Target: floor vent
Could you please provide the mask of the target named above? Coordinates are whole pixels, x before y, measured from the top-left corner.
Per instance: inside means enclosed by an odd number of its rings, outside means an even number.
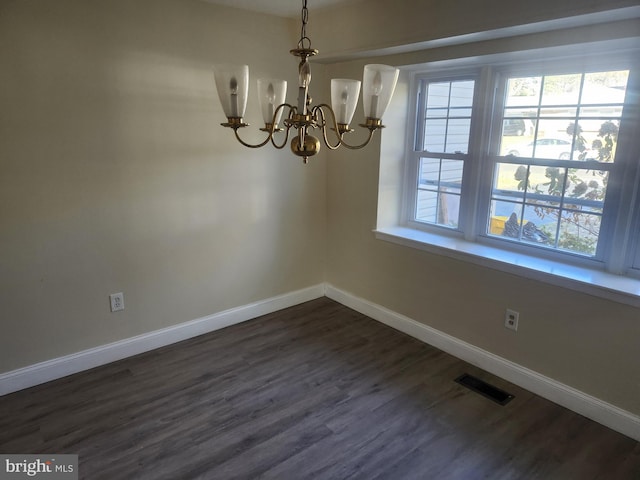
[[[512,400],[514,396],[475,377],[466,373],[456,379],[455,381],[460,384],[493,401],[503,406]]]

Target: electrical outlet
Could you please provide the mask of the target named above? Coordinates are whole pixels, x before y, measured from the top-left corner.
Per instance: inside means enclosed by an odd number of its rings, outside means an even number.
[[[518,327],[519,316],[519,312],[507,308],[505,316],[505,324],[504,322],[505,327],[512,330],[517,331]]]
[[[122,292],[113,294],[109,295],[110,301],[111,312],[114,312],[124,310],[124,297]]]

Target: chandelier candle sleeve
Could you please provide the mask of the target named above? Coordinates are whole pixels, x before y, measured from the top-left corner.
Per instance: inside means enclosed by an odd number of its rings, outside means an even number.
[[[276,109],[279,105],[285,102],[287,86],[287,82],[283,80],[269,79],[257,79],[258,93],[260,101],[263,118],[265,125],[273,124],[275,129],[280,121],[282,115],[283,109]],[[274,114],[277,110],[277,116],[274,119]]]
[[[245,114],[248,92],[248,87],[249,71],[247,65],[219,65],[215,67],[215,79],[220,101],[225,114],[229,118],[242,118]]]
[[[372,64],[364,66],[363,83],[363,105],[366,118],[381,119],[385,111],[389,104],[398,79],[399,70],[386,65]]]
[[[351,121],[355,112],[359,96],[361,83],[359,80],[343,79],[331,79],[331,101],[333,110],[336,115],[336,119],[338,124],[348,125]]]

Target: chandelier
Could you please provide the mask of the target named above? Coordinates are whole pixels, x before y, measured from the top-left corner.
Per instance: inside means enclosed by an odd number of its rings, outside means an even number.
[[[313,107],[309,91],[311,72],[308,59],[318,54],[318,50],[312,48],[310,39],[306,34],[308,19],[307,0],[303,0],[301,18],[302,22],[300,39],[296,48],[289,52],[300,59],[297,105],[285,103],[287,84],[285,80],[257,79],[257,85],[264,125],[260,130],[267,134],[266,138],[258,144],[249,144],[240,138],[238,130],[249,125],[243,121],[247,101],[249,80],[249,69],[247,65],[216,65],[214,69],[217,90],[227,121],[220,125],[233,129],[237,140],[243,145],[250,148],[259,148],[271,142],[275,148],[282,149],[287,143],[292,129],[291,151],[305,162],[319,152],[321,144],[318,138],[310,134],[310,130],[318,130],[325,145],[332,151],[342,146],[350,149],[360,149],[369,144],[376,130],[383,128],[382,116],[390,101],[397,81],[399,70],[386,65],[372,64],[364,66],[362,85],[365,122],[359,126],[368,129],[368,136],[362,144],[354,145],[347,143],[344,136],[354,131],[349,127],[358,102],[361,85],[360,80],[344,79],[331,79],[331,106],[323,103]],[[282,127],[279,122],[285,116]],[[326,132],[329,128],[334,134]]]

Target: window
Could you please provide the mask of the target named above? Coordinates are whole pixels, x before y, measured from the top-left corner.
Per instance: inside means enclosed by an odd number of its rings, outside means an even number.
[[[480,66],[474,70],[416,73],[413,91],[416,117],[408,156],[407,223],[411,227],[450,236],[456,236],[500,248],[621,273],[640,270],[640,254],[632,233],[637,230],[638,202],[635,195],[638,160],[638,107],[637,88],[639,72],[634,58],[636,54],[597,56],[567,60]]]
[[[463,169],[469,146],[470,127],[475,80],[464,79],[432,82],[424,82],[425,101],[422,107],[421,128],[416,147],[420,151],[418,183],[415,218],[420,221],[451,227],[458,227],[458,221]]]
[[[629,74],[628,70],[532,76],[509,75],[500,85],[504,90],[500,97],[502,132],[499,141],[498,155],[495,160],[488,233],[518,241],[534,243],[543,246],[589,256],[596,256],[607,186],[615,158],[615,152]],[[506,129],[514,121],[522,122],[522,127],[513,132]]]

